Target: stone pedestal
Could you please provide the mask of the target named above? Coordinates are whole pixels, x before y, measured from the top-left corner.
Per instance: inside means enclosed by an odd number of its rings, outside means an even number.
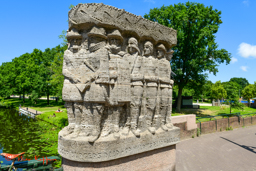
[[[157,149],[138,154],[109,161],[101,162],[79,162],[73,161],[63,158],[63,164],[62,164],[64,171],[175,171],[176,159],[176,145],[172,145],[170,146]]]

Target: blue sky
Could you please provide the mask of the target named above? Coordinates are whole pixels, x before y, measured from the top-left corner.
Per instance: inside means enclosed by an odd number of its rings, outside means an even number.
[[[99,0],[89,1],[67,0],[46,0],[42,1],[24,0],[26,1],[15,0],[11,1],[7,0],[1,0],[0,21],[1,25],[0,29],[1,33],[0,50],[0,64],[3,62],[10,62],[13,58],[18,57],[26,52],[31,53],[35,47],[36,48],[43,50],[47,48],[53,48],[62,42],[58,37],[62,31],[68,29],[68,22],[67,24],[69,7],[71,4],[76,5],[79,3],[102,3],[116,7],[138,15],[144,16],[145,13],[148,13],[151,8],[172,5],[180,2],[183,3],[188,2],[183,0],[129,0],[125,1],[121,0]],[[223,22],[220,26],[218,33],[216,35],[216,40],[219,46],[219,49],[223,48],[232,54],[232,62],[228,65],[222,64],[218,67],[219,71],[216,76],[210,74],[208,79],[214,82],[221,80],[222,82],[227,81],[233,77],[242,77],[247,79],[252,85],[256,79],[255,75],[256,71],[256,18],[256,0],[199,0],[194,2],[202,3],[206,6],[212,5],[214,9],[222,11],[221,18]]]

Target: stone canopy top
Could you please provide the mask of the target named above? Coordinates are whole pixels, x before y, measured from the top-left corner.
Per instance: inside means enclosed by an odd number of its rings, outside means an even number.
[[[162,25],[156,22],[151,21],[125,11],[126,10],[116,8],[111,6],[100,3],[88,3],[84,4],[79,4],[71,9],[68,14],[69,20],[69,32],[73,28],[80,30],[90,30],[94,26],[103,27],[110,30],[118,29],[124,37],[134,37],[138,39],[138,41],[144,41],[148,40],[152,42],[152,43],[156,45],[161,43],[165,45],[168,50],[177,44],[177,31],[171,28]]]

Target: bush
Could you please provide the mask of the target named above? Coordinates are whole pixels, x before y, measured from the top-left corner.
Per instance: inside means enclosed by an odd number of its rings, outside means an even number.
[[[199,128],[197,128],[197,137],[199,137],[201,132]]]

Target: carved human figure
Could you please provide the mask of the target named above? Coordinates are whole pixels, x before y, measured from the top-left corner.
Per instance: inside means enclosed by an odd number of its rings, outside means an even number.
[[[170,87],[170,78],[171,70],[170,63],[168,60],[167,61],[165,56],[166,54],[166,49],[164,45],[162,44],[161,44],[157,46],[157,53],[158,63],[157,61],[158,70],[157,70],[159,78],[158,86],[157,99],[157,111],[154,117],[154,121],[153,123],[154,127],[159,128],[160,126],[163,130],[168,131],[168,126],[167,128],[166,121],[167,115],[170,109],[169,103],[170,99],[170,91],[169,93]]]
[[[92,123],[89,123],[91,127],[91,132],[89,132],[89,136],[88,141],[93,142],[97,140],[100,135],[101,120],[105,106],[106,101],[108,97],[108,92],[107,94],[108,89],[109,77],[109,57],[107,49],[105,48],[107,39],[105,28],[93,27],[88,34],[89,49],[89,53],[84,61],[87,67],[92,71],[92,75],[84,75],[84,77],[95,78],[95,81],[92,81],[89,89],[87,89],[84,95],[84,113],[92,117]]]
[[[157,71],[157,64],[156,66],[157,58],[156,60],[154,56],[153,58],[153,45],[150,41],[146,41],[144,45],[144,49],[143,64],[142,68],[143,68],[145,84],[144,82],[143,106],[142,112],[140,118],[141,129],[145,130],[146,128],[150,133],[154,134],[156,130],[156,129],[152,124],[152,123],[156,108],[157,91],[157,87],[158,75],[156,71]]]
[[[73,28],[72,30],[67,33],[68,47],[68,49],[64,52],[63,65],[63,70],[62,70],[64,77],[64,83],[62,92],[63,96],[63,100],[67,103],[65,105],[67,109],[68,118],[69,124],[64,130],[65,130],[65,134],[63,135],[67,135],[73,132],[77,132],[79,130],[79,126],[78,126],[81,119],[81,114],[80,110],[81,106],[81,102],[83,102],[82,95],[78,87],[81,87],[77,84],[83,84],[82,77],[77,71],[77,67],[79,67],[80,63],[76,58],[78,58],[79,54],[79,50],[81,49],[81,45],[82,37],[78,32],[77,30]],[[86,85],[85,82],[84,82],[83,86],[85,89]]]
[[[123,39],[119,30],[114,30],[108,34],[109,45],[107,47],[109,51],[109,75],[110,79],[109,88],[109,104],[107,116],[102,132],[101,136],[106,136],[113,133],[115,138],[120,138],[119,130],[121,117],[125,117],[125,113],[124,106],[125,105],[130,102],[130,70],[128,61],[124,60],[122,56],[126,53],[121,50],[121,46]]]
[[[168,89],[168,95],[169,99],[168,108],[166,119],[166,126],[170,129],[174,128],[173,127],[172,121],[171,121],[172,105],[172,98],[173,86],[174,82],[171,78],[171,75],[170,78],[170,85]],[[169,50],[171,51],[166,52],[166,57],[167,61],[171,61],[171,60],[173,56],[174,51],[173,50]],[[170,68],[171,70],[171,67]]]
[[[142,58],[140,55],[140,51],[138,45],[138,41],[134,37],[130,37],[128,41],[127,52],[129,53],[124,56],[124,60],[128,61],[129,62],[131,78],[131,97],[130,110],[128,115],[127,118],[126,126],[123,131],[123,134],[127,135],[129,131],[129,127],[132,132],[136,137],[140,136],[140,131],[138,128],[138,120],[141,109],[143,90],[143,71],[141,70],[142,62]]]

